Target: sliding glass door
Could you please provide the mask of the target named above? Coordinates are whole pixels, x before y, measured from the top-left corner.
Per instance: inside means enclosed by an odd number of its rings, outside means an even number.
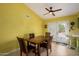
[[[48,23],[48,30],[51,34],[52,36],[53,34],[53,39],[54,37],[53,41],[64,43],[68,43],[67,42],[69,38],[68,39],[67,34],[69,34],[69,22],[65,21],[60,21],[62,22],[56,22]]]

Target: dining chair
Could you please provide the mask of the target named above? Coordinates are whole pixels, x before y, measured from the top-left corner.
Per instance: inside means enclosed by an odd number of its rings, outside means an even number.
[[[28,46],[28,51],[29,51],[33,50],[31,51],[35,53],[35,55],[37,55],[36,50],[36,46],[33,44],[28,42],[27,45],[28,45],[27,48]],[[30,40],[34,38],[35,38],[35,34],[33,33],[29,33],[29,38]]]
[[[45,39],[47,39],[43,42],[42,42],[40,46],[46,49],[47,51],[47,57],[48,55],[48,50],[49,48],[51,53],[52,51],[52,45],[51,47],[52,39],[54,37],[50,36],[50,33],[48,32],[45,33]]]
[[[19,41],[20,51],[20,56],[22,56],[22,53],[25,53],[27,57],[28,53],[24,40],[22,39],[24,38],[21,38],[17,37],[18,43]]]
[[[29,36],[29,40],[33,39],[34,37],[35,39],[35,34],[34,33],[30,33]],[[30,48],[35,47],[35,45],[30,43],[27,45],[30,45]]]
[[[22,56],[22,53],[25,53],[27,57],[30,52],[31,52],[35,53],[36,56],[36,54],[35,47],[31,45],[27,45],[26,47],[26,45],[23,39],[24,38],[21,38],[17,37],[19,43],[20,49],[20,56]]]

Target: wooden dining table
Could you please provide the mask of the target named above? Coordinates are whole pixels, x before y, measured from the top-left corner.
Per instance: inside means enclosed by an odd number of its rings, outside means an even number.
[[[37,53],[39,57],[40,55],[40,47],[41,49],[40,45],[42,42],[43,44],[43,42],[48,40],[48,38],[44,36],[36,36],[36,37],[31,39],[27,38],[24,38],[25,41],[27,41],[27,45],[29,45],[29,43],[36,45],[35,46],[35,50]],[[47,57],[48,55],[48,42],[47,44]]]

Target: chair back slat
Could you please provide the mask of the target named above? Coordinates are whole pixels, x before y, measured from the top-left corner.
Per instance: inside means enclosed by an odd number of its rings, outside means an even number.
[[[30,33],[29,36],[30,39],[35,38],[35,34],[34,33]]]
[[[19,43],[20,49],[22,52],[26,53],[27,51],[26,50],[26,46],[24,41],[23,38],[21,38],[17,37]]]

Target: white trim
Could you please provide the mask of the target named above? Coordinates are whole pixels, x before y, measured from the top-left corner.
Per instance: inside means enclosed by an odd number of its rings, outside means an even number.
[[[15,49],[5,53],[0,53],[0,56],[5,56],[14,52],[18,51],[20,48],[16,48],[18,49]]]

